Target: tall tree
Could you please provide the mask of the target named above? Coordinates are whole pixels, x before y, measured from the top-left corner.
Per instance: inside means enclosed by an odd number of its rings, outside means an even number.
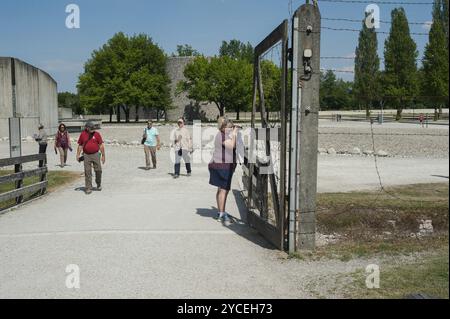
[[[353,93],[352,83],[337,78],[333,71],[329,70],[325,73],[321,73],[320,94],[320,106],[322,110],[338,110],[351,109],[354,105],[352,92]]]
[[[435,0],[435,3],[433,13],[433,23],[430,30],[429,37],[429,41],[425,49],[423,61],[423,74],[422,89],[423,95],[433,97],[431,98],[427,99],[433,103],[436,111],[436,117],[439,117],[442,113],[442,107],[448,101],[449,67],[448,56],[449,54],[445,30],[445,23],[442,4],[440,0]],[[439,108],[439,112],[437,112],[437,108]]]
[[[124,111],[126,121],[129,122],[130,112],[132,107],[154,108],[158,110],[170,108],[171,104],[170,96],[169,79],[166,73],[166,57],[162,50],[146,35],[141,34],[129,37],[122,33],[117,33],[101,48],[93,52],[91,58],[85,65],[85,72],[79,77],[78,89],[82,106],[89,110],[104,112],[109,111],[111,116],[115,107],[117,111],[117,119],[120,123],[120,109]]]
[[[251,103],[252,65],[244,60],[235,60],[229,57],[225,56],[223,57],[214,57],[210,58],[202,57],[198,57],[186,67],[184,73],[186,80],[178,83],[178,92],[183,91],[188,93],[188,97],[198,102],[206,102],[214,103],[217,107],[221,116],[224,116],[226,110],[231,109],[238,113],[247,109]]]
[[[384,52],[385,62],[385,70],[383,78],[385,94],[389,96],[389,103],[397,109],[397,120],[401,120],[403,107],[410,104],[418,90],[417,64],[416,61],[418,56],[417,45],[411,37],[407,18],[403,8],[395,8],[391,14],[391,19],[392,23],[389,35],[385,42],[385,48]]]
[[[355,52],[355,67],[354,92],[357,103],[364,106],[366,110],[366,116],[370,118],[370,111],[373,107],[373,103],[377,98],[379,94],[380,84],[379,74],[380,64],[380,60],[377,52],[378,46],[377,35],[374,28],[369,29],[364,20],[362,28],[359,35],[358,45]]]
[[[449,0],[443,0],[442,11],[442,17],[445,35],[446,35],[447,44],[447,48],[449,48]]]
[[[433,5],[433,10],[432,14],[433,18],[433,22],[434,24],[437,20],[441,22],[444,30],[447,46],[448,48],[449,42],[448,43],[449,37],[449,1],[447,0],[434,0]]]
[[[238,40],[234,39],[228,42],[224,40],[219,50],[220,56],[226,56],[236,60],[244,60],[250,63],[253,63],[254,57],[254,49],[252,45],[248,42],[246,44]]]
[[[201,54],[195,49],[190,45],[186,44],[182,45],[177,45],[177,53],[172,55],[174,56],[185,57],[196,56],[200,56]]]

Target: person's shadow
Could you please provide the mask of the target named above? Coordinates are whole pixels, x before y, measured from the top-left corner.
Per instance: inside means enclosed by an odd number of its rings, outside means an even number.
[[[274,250],[277,248],[271,244],[254,229],[252,228],[246,223],[247,219],[247,208],[243,197],[240,191],[234,189],[228,199],[234,198],[236,202],[239,212],[239,216],[230,216],[233,222],[228,226],[224,226],[233,231],[240,236],[264,248]],[[213,207],[209,208],[197,208],[197,214],[205,218],[209,218],[213,221],[217,222],[217,208]]]

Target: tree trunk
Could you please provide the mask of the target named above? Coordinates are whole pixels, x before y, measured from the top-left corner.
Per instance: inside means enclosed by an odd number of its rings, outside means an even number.
[[[109,112],[110,118],[109,116],[110,120],[109,118],[109,123],[112,123],[113,111],[113,107],[110,107]]]
[[[372,106],[371,107],[371,102],[370,102],[366,104],[366,119],[370,119],[371,114],[371,110]]]
[[[402,116],[402,108],[400,105],[398,108],[397,106],[397,110],[396,121],[397,121],[401,120]]]
[[[158,108],[156,111],[157,122],[161,121],[160,120],[160,112]]]
[[[135,117],[135,121],[136,123],[139,122],[139,107],[137,106],[135,106],[136,112]]]
[[[128,106],[124,105],[122,105],[122,108],[125,114],[125,122],[128,123],[130,122],[130,108]]]
[[[225,108],[226,107],[224,107],[220,104],[216,102],[214,102],[216,105],[219,111],[219,116],[222,117],[223,117],[225,112],[224,113]]]
[[[239,107],[236,111],[237,115],[236,113],[236,120],[239,121],[240,119],[240,111]]]
[[[116,116],[117,120],[117,123],[120,123],[121,121],[121,113],[120,106],[117,106],[117,112]]]

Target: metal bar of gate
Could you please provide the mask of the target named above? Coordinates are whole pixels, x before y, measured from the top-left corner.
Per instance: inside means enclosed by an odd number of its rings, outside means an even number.
[[[295,225],[297,205],[297,191],[298,187],[297,182],[297,160],[298,138],[297,139],[298,129],[297,124],[299,103],[301,100],[301,90],[298,90],[298,65],[299,67],[298,55],[293,52],[292,57],[292,95],[291,106],[290,129],[290,157],[289,180],[289,224],[288,247],[289,252],[291,253],[295,252]],[[299,19],[295,16],[293,20],[292,47],[297,48],[299,44],[299,33],[297,32],[299,28]]]

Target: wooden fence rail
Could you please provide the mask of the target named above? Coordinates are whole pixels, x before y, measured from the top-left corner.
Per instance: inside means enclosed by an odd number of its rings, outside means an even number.
[[[4,209],[13,207],[23,202],[25,195],[32,195],[30,197],[41,196],[45,193],[48,186],[47,174],[48,172],[46,154],[37,154],[33,155],[19,157],[0,159],[0,168],[11,166],[14,166],[14,173],[8,175],[0,176],[0,186],[10,183],[14,183],[14,189],[1,193],[0,191],[0,204],[14,199],[16,204],[10,205],[0,205],[0,211]],[[32,162],[39,162],[39,167],[37,168],[26,170],[23,169],[23,164]],[[24,180],[31,177],[39,177],[39,181],[30,185],[24,186]]]

